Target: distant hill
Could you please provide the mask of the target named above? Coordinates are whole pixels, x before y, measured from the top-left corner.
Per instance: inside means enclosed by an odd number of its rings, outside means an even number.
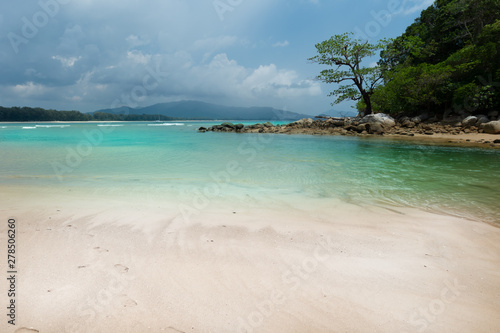
[[[339,110],[331,109],[327,111],[319,115],[319,116],[336,117],[340,118],[343,117],[356,117],[358,113],[357,111],[343,111]]]
[[[112,109],[106,109],[95,111],[94,113],[98,112],[116,114],[156,115],[179,119],[219,120],[296,120],[311,117],[309,115],[275,109],[270,107],[234,107],[217,105],[198,101],[181,101],[179,102],[173,102],[156,104],[148,107],[138,108],[121,107]]]

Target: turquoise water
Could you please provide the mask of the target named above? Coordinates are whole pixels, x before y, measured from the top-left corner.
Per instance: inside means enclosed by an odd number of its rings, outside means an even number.
[[[113,188],[146,191],[154,194],[165,193],[188,198],[196,189],[203,190],[210,184],[215,184],[224,189],[213,194],[222,199],[230,199],[243,194],[255,197],[284,198],[288,195],[311,198],[333,198],[352,203],[369,204],[383,203],[398,206],[408,206],[496,223],[500,223],[500,150],[432,146],[384,139],[334,136],[275,135],[269,134],[199,133],[196,128],[215,124],[204,122],[180,122],[176,123],[138,123],[0,124],[0,186],[22,185],[109,191]]]

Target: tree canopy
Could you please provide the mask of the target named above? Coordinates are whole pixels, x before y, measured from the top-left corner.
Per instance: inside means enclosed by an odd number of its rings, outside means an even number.
[[[328,95],[337,97],[333,104],[342,102],[346,100],[363,100],[366,114],[372,113],[371,98],[375,88],[382,78],[381,66],[371,67],[362,67],[361,63],[364,59],[375,55],[377,51],[383,48],[384,43],[373,44],[357,39],[352,38],[353,33],[344,33],[344,34],[332,36],[329,40],[316,44],[318,55],[308,59],[311,62],[329,66],[334,68],[326,68],[316,78],[326,83],[343,84]]]
[[[401,36],[391,40],[385,40],[373,45],[366,41],[352,39],[351,33],[333,36],[328,40],[316,45],[318,55],[308,60],[331,67],[321,71],[317,78],[323,82],[343,84],[328,95],[337,97],[333,104],[349,99],[358,101],[357,106],[360,113],[382,112],[392,114],[411,114],[427,113],[431,116],[445,117],[451,114],[461,115],[486,114],[491,111],[500,111],[500,0],[436,0],[433,5],[422,11],[421,15],[406,30]],[[374,55],[381,50],[377,66],[369,67],[361,67],[361,61]]]
[[[405,33],[390,42],[381,53],[380,65],[385,83],[376,88],[372,97],[373,108],[377,111],[395,114],[400,113],[410,114],[424,112],[441,117],[452,114],[465,115],[484,113],[500,109],[500,20],[500,0],[437,0],[434,4],[422,12],[419,18],[406,29]],[[359,103],[357,108],[364,108],[363,103]]]
[[[50,109],[23,107],[14,107],[8,108],[0,106],[0,121],[24,122],[25,121],[152,121],[160,119],[163,120],[176,120],[176,118],[169,117],[161,115],[153,115],[141,114],[143,115],[131,114],[125,115],[100,112],[90,113],[82,113],[78,111],[58,111]]]

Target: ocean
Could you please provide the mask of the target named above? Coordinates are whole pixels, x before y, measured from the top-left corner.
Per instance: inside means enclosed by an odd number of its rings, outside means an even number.
[[[217,202],[219,207],[236,201],[241,204],[250,203],[255,207],[293,206],[293,202],[313,202],[318,199],[361,205],[382,205],[386,207],[412,207],[441,214],[446,214],[500,224],[500,151],[491,149],[438,146],[383,138],[331,136],[218,133],[197,133],[199,126],[207,127],[221,122],[120,122],[116,123],[19,123],[0,125],[0,187],[4,190],[11,188],[67,192],[79,198],[92,196],[108,200],[133,193],[135,202],[169,201],[210,210],[209,202]]]

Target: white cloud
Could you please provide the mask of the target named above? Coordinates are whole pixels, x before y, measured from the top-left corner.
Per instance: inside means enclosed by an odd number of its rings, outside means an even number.
[[[147,54],[143,54],[142,52],[138,51],[128,51],[127,54],[127,59],[128,59],[137,64],[147,65],[150,61],[151,59],[151,55]]]
[[[131,34],[125,40],[130,44],[128,45],[132,48],[134,48],[139,46],[148,45],[150,42],[147,37],[138,36],[133,34]]]
[[[55,55],[57,56],[52,56],[52,59],[57,60],[61,62],[62,66],[66,68],[73,67],[76,62],[81,59],[81,56],[77,57],[63,57],[59,55]]]
[[[410,15],[423,10],[430,6],[434,3],[434,0],[405,0],[403,4],[400,12],[404,15]],[[408,7],[407,5],[408,2]]]
[[[190,77],[185,79],[191,82],[199,91],[220,96],[225,96],[252,104],[262,100],[269,101],[275,98],[294,98],[302,96],[315,96],[321,93],[321,89],[318,82],[298,79],[298,75],[294,70],[280,69],[274,64],[261,65],[257,68],[247,68],[238,64],[235,60],[230,60],[224,53],[215,55],[209,64],[191,68]]]
[[[282,42],[278,42],[274,44],[273,43],[273,47],[285,47],[289,45],[289,42],[286,40]]]
[[[43,85],[33,83],[31,81],[24,84],[19,84],[12,87],[12,91],[16,94],[22,97],[26,97],[37,96],[43,95],[47,90]]]

